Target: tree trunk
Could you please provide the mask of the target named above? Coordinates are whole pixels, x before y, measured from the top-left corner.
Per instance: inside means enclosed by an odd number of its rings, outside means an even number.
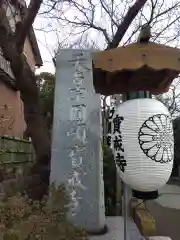
[[[51,146],[49,136],[48,130],[43,116],[40,109],[40,103],[39,90],[37,86],[35,73],[31,69],[24,55],[19,52],[16,46],[15,40],[15,36],[9,31],[9,25],[6,23],[4,14],[2,9],[0,9],[0,46],[2,49],[5,59],[9,61],[13,73],[16,80],[16,84],[17,88],[20,92],[22,100],[24,104],[24,115],[27,126],[28,133],[32,140],[36,155],[36,163],[31,170],[31,174],[39,174],[39,182],[34,182],[32,177],[28,185],[28,189],[33,188],[34,191],[33,198],[41,198],[47,191],[49,183],[50,161]],[[34,188],[37,185],[37,193]],[[41,192],[38,190],[41,189]]]
[[[17,83],[17,87],[21,94],[21,98],[24,104],[24,115],[27,126],[28,133],[32,140],[36,155],[36,163],[31,170],[30,174],[36,174],[40,175],[39,182],[33,180],[29,182],[27,190],[31,198],[42,198],[45,193],[47,193],[49,183],[50,161],[51,151],[50,146],[51,148],[48,129],[46,125],[46,122],[40,108],[40,102],[39,91],[36,82],[36,78],[25,58],[21,54],[15,58],[12,59],[11,63],[11,67]],[[31,189],[33,189],[33,195],[29,193],[32,193]]]

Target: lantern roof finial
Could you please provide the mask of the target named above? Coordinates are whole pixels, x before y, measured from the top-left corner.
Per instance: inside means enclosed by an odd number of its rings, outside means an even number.
[[[151,37],[151,28],[149,24],[150,23],[148,23],[144,24],[141,28],[140,33],[138,39],[138,43],[148,43]]]

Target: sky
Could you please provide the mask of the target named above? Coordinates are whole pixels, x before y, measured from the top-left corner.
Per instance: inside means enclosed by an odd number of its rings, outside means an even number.
[[[58,34],[58,38],[62,39],[66,38],[66,37],[71,30],[70,26],[62,27],[60,21],[51,21],[50,19],[46,20],[41,15],[36,18],[34,25],[34,27],[40,50],[43,60],[44,64],[41,68],[36,71],[39,72],[46,71],[53,72],[54,74],[55,68],[54,70],[54,65],[52,63],[52,56],[54,56],[54,49],[58,46],[57,33],[56,34],[57,28],[59,32]],[[104,37],[97,32],[99,31],[97,31],[91,30],[93,31],[88,31],[88,37],[91,36],[91,40],[92,39],[98,42],[97,45],[102,47],[103,50],[105,48],[105,44]],[[76,16],[80,17],[78,12],[74,11],[74,9],[68,9],[68,13],[66,15],[69,19],[73,20]],[[96,12],[95,17],[98,23],[102,22],[101,19],[102,18],[101,14],[101,9],[98,7],[96,7]],[[107,29],[110,25],[107,18],[107,14],[103,14],[103,24],[105,24]],[[46,31],[54,29],[56,31],[52,31],[50,32],[46,33],[41,29],[45,29]],[[89,0],[82,0],[83,4],[87,6],[86,3]],[[93,4],[99,3],[99,0],[93,0]],[[132,3],[136,1],[135,0],[129,1],[131,0],[126,0]],[[119,0],[122,2],[124,1]],[[43,11],[43,9],[40,10]],[[108,24],[105,23],[108,22]],[[123,7],[122,3],[121,4]]]
[[[54,55],[54,50],[57,48],[58,44],[58,39],[64,39],[68,34],[71,30],[70,26],[62,27],[61,22],[53,21],[49,19],[44,19],[41,15],[36,18],[34,25],[34,27],[40,50],[43,60],[43,65],[39,70],[38,68],[37,73],[40,72],[45,71],[54,73],[56,71],[52,62],[52,58]],[[108,28],[110,25],[107,18],[107,14],[103,14],[103,16],[100,8],[96,7],[96,12],[95,16],[96,20],[100,26]],[[104,48],[103,43],[105,43],[104,38],[97,32],[99,31],[89,31],[90,36],[93,41],[95,40],[96,41],[98,46],[102,46],[102,50]],[[72,9],[68,9],[66,16],[72,20],[74,20],[74,18],[79,17],[80,19],[79,13],[78,13]],[[145,19],[141,19],[133,22],[133,24],[140,24],[142,25]],[[117,9],[117,15],[121,13],[123,11],[122,6],[122,1],[119,0],[121,3],[118,11]],[[128,28],[128,32],[125,36],[124,41],[126,41],[128,37],[128,33],[132,33],[132,27]],[[175,2],[175,0],[171,1],[169,0],[165,0],[164,2],[164,6],[166,6],[172,2]],[[136,0],[125,0],[130,2],[129,6],[133,4]],[[149,15],[148,8],[148,6],[145,10],[146,16]],[[46,31],[54,29],[54,31],[53,31],[46,33],[41,29],[45,29]],[[93,4],[98,3],[99,3],[99,0],[93,0]],[[87,0],[80,0],[86,5]],[[155,31],[156,27],[157,26],[153,26],[153,30]],[[170,30],[167,34],[171,34]],[[126,11],[127,13],[127,9],[123,9]],[[58,32],[58,38],[57,35],[57,30]],[[104,1],[108,2],[108,0]],[[162,23],[165,24],[165,22]],[[107,30],[110,31],[110,29]],[[41,10],[42,11],[45,9]],[[103,23],[102,21],[103,18]]]
[[[53,34],[51,34],[51,36],[46,37],[43,31],[36,30],[36,27],[38,30],[41,26],[42,25],[41,20],[37,19],[34,25],[36,37],[37,37],[38,44],[43,61],[43,65],[41,68],[37,69],[37,73],[42,72],[49,72],[54,73],[55,71],[54,64],[53,66],[52,60],[53,52],[52,50],[54,45],[55,47],[57,43],[53,37]],[[46,46],[46,42],[48,43]]]

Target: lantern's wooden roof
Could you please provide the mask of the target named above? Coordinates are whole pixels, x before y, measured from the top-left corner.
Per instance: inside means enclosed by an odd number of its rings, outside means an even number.
[[[145,44],[141,44],[135,43],[127,46],[121,47],[114,49],[106,51],[99,52],[93,54],[93,59],[94,67],[102,69],[111,72],[124,69],[137,69],[142,67],[145,65],[149,67],[157,70],[164,69],[170,69],[180,71],[180,49],[174,48],[159,44],[151,43]]]
[[[143,90],[150,91],[157,94],[168,91],[169,86],[175,77],[177,77],[180,72],[180,49],[174,48],[159,44],[153,43],[148,43],[144,44],[140,43],[136,43],[110,50],[99,52],[93,53],[94,80],[94,84],[96,92],[103,94],[108,95],[130,91],[139,90]]]

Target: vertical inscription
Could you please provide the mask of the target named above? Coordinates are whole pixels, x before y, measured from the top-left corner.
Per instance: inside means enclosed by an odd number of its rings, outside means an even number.
[[[86,104],[83,103],[84,97],[85,92],[86,94],[86,89],[87,88],[83,87],[84,83],[84,76],[83,72],[84,70],[81,66],[79,56],[75,56],[77,57],[75,64],[73,80],[74,88],[69,89],[70,101],[73,101],[71,106],[70,113],[70,121],[72,122],[72,126],[69,132],[67,133],[68,137],[73,138],[73,140],[77,140],[81,143],[78,145],[74,145],[70,147],[69,157],[72,165],[72,172],[71,176],[68,181],[68,186],[70,190],[70,194],[72,202],[71,206],[72,214],[75,215],[79,204],[79,200],[82,199],[77,192],[77,188],[79,188],[83,191],[87,189],[82,183],[81,178],[85,174],[82,170],[83,158],[84,152],[86,149],[86,123],[85,125],[86,117]]]
[[[124,173],[127,165],[127,163],[124,157],[124,149],[122,140],[121,125],[124,120],[124,117],[120,116],[117,114],[115,114],[115,115],[112,122],[113,124],[112,128],[113,140],[113,147],[115,155],[115,161],[117,166],[119,167],[120,171]]]

